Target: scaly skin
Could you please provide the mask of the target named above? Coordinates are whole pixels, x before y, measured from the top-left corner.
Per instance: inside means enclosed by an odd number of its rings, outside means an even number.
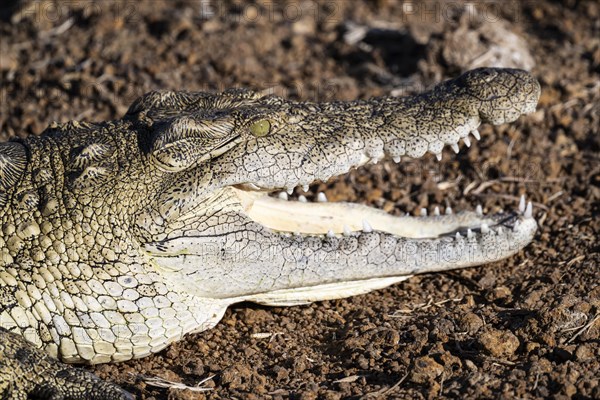
[[[64,398],[126,396],[121,390],[96,381],[87,374],[73,371],[42,355],[34,346],[65,362],[97,363],[123,361],[156,352],[188,333],[208,329],[218,322],[229,304],[246,300],[275,305],[290,305],[359,294],[406,279],[413,274],[477,265],[509,257],[530,242],[537,228],[529,207],[522,204],[519,213],[485,216],[479,211],[420,217],[394,217],[368,207],[343,203],[303,203],[265,196],[268,192],[291,189],[348,172],[352,168],[387,157],[399,162],[401,157],[419,158],[427,152],[440,155],[445,144],[457,150],[459,139],[467,144],[481,122],[501,124],[535,110],[540,91],[538,83],[525,71],[502,69],[478,69],[439,85],[430,92],[407,98],[384,98],[344,103],[299,103],[240,89],[219,94],[153,91],[134,102],[124,119],[103,123],[70,123],[50,126],[41,136],[0,145],[0,323],[6,330],[0,331],[0,395],[22,398],[28,394],[60,393]],[[24,371],[16,378],[11,369]]]
[[[118,400],[133,399],[133,397],[114,385],[102,381],[92,374],[81,369],[74,368],[62,363],[41,350],[34,347],[20,335],[9,333],[0,327],[0,393],[4,398],[17,399],[39,398],[58,399],[102,400]]]

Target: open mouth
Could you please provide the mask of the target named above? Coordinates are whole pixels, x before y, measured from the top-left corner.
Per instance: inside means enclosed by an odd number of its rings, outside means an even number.
[[[531,241],[537,229],[532,205],[522,196],[516,211],[485,215],[480,205],[471,211],[454,212],[448,207],[443,210],[436,208],[429,212],[423,208],[418,216],[395,216],[374,207],[348,202],[328,202],[325,193],[318,193],[313,202],[301,195],[291,200],[287,188],[282,191],[247,183],[228,187],[209,202],[221,209],[230,206],[233,212],[207,217],[213,224],[201,231],[192,229],[175,231],[167,239],[144,245],[155,266],[164,272],[178,275],[177,284],[183,291],[202,297],[234,302],[247,300],[270,305],[300,304],[321,299],[332,299],[363,293],[401,281],[415,274],[461,268],[497,261],[515,254]],[[192,212],[181,218],[184,225],[196,220],[205,220],[205,214]]]
[[[523,222],[527,222],[527,230],[535,230],[536,224],[533,215],[532,204],[522,196],[517,209],[513,211],[487,215],[483,214],[483,208],[479,205],[474,210],[454,212],[449,206],[442,210],[437,207],[430,211],[421,208],[419,216],[395,216],[376,208],[360,204],[345,202],[329,202],[324,192],[318,193],[314,201],[308,201],[304,195],[300,195],[295,199],[290,198],[296,186],[308,192],[309,184],[297,182],[277,190],[270,187],[247,183],[232,187],[250,219],[259,224],[276,232],[308,236],[315,235],[324,235],[329,237],[348,236],[358,233],[382,232],[401,238],[422,240],[452,237],[458,240],[463,237],[472,239],[479,235],[497,235],[511,241],[511,232],[516,231]],[[455,135],[445,143],[432,141],[429,152],[441,161],[443,148],[449,148],[455,153],[459,153],[459,143],[461,139],[467,148],[471,146],[470,135],[480,141],[478,128],[481,123],[480,118],[474,118],[464,125],[460,125],[455,128]],[[348,164],[359,167],[369,163],[375,164],[384,159],[392,160],[397,163],[402,160],[391,148],[384,146],[374,150],[365,149],[363,153],[355,154],[361,159],[357,162]],[[408,154],[409,158],[419,158],[412,154]],[[403,150],[402,159],[407,155]],[[525,111],[532,112],[528,107]]]
[[[520,223],[527,220],[533,221],[532,202],[527,203],[523,195],[517,211],[491,215],[485,215],[481,206],[477,206],[474,211],[462,211],[455,214],[449,206],[443,212],[436,206],[430,216],[427,209],[422,209],[419,216],[394,216],[384,211],[366,205],[344,202],[328,202],[324,193],[318,193],[315,201],[310,203],[304,195],[298,196],[297,200],[291,200],[286,192],[281,192],[275,197],[270,196],[265,192],[258,192],[235,189],[249,217],[254,221],[277,232],[305,235],[325,235],[331,237],[343,235],[348,236],[356,233],[378,231],[400,237],[414,239],[432,239],[444,237],[465,238],[469,239],[479,234],[492,234],[503,235],[517,229]]]

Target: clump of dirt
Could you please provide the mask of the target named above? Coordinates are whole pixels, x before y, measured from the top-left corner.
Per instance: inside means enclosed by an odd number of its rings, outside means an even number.
[[[252,398],[340,399],[384,396],[408,398],[456,397],[469,398],[600,398],[600,272],[599,267],[600,191],[600,5],[592,1],[480,2],[463,4],[477,9],[478,21],[467,21],[459,2],[424,2],[380,1],[197,2],[193,1],[89,2],[13,1],[0,7],[0,139],[39,134],[51,121],[102,120],[120,117],[136,96],[153,89],[217,90],[241,86],[266,89],[290,98],[312,100],[353,99],[393,93],[399,95],[418,91],[461,70],[461,42],[455,33],[462,29],[476,47],[485,49],[486,36],[471,31],[484,23],[488,32],[497,24],[524,41],[543,89],[538,111],[509,125],[481,128],[482,139],[467,150],[438,162],[431,158],[397,164],[384,162],[311,187],[312,193],[323,190],[331,200],[347,200],[374,205],[395,214],[448,205],[456,209],[472,208],[480,202],[485,212],[514,208],[523,193],[533,201],[540,229],[532,245],[506,261],[459,271],[415,277],[403,283],[367,295],[292,308],[264,308],[244,303],[231,308],[217,328],[191,336],[151,357],[115,365],[102,365],[92,368],[101,377],[118,383],[141,399]],[[199,393],[154,387],[137,378],[142,374],[192,386],[206,378],[210,392]]]

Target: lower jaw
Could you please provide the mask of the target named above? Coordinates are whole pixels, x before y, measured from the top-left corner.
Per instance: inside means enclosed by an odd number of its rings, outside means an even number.
[[[155,266],[164,273],[173,275],[181,290],[201,297],[227,299],[231,302],[250,300],[273,305],[293,302],[345,297],[356,293],[342,290],[329,297],[321,294],[322,285],[331,285],[338,289],[342,286],[353,285],[366,291],[385,286],[409,275],[447,270],[479,265],[504,259],[516,253],[531,241],[537,228],[530,205],[526,205],[524,199],[517,212],[484,216],[479,207],[475,211],[413,217],[395,217],[373,208],[355,204],[322,202],[312,203],[269,197],[266,193],[233,189],[238,201],[243,205],[247,215],[256,225],[250,224],[246,220],[234,230],[219,235],[189,234],[162,243],[148,244],[146,249]],[[303,296],[308,292],[316,297]]]

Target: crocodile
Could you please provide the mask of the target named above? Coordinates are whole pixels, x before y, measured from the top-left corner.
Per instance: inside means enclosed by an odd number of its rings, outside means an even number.
[[[413,275],[479,265],[510,257],[532,241],[537,229],[531,206],[522,200],[515,211],[485,215],[479,207],[472,211],[453,212],[448,208],[418,215],[394,216],[376,208],[348,202],[328,202],[321,192],[313,203],[300,194],[295,201],[287,198],[294,190],[350,172],[354,168],[385,159],[397,162],[431,153],[439,159],[445,146],[458,152],[460,142],[470,147],[470,135],[478,139],[480,123],[504,124],[535,110],[540,94],[540,85],[531,74],[523,70],[482,68],[465,73],[414,96],[325,103],[299,102],[247,89],[233,89],[218,93],[170,91],[153,91],[135,100],[122,119],[102,123],[74,122],[52,124],[40,135],[0,143],[0,398],[132,398],[127,392],[67,363],[112,363],[148,356],[190,333],[210,329],[220,320],[229,304],[245,301],[280,307],[358,295],[402,281]]]

